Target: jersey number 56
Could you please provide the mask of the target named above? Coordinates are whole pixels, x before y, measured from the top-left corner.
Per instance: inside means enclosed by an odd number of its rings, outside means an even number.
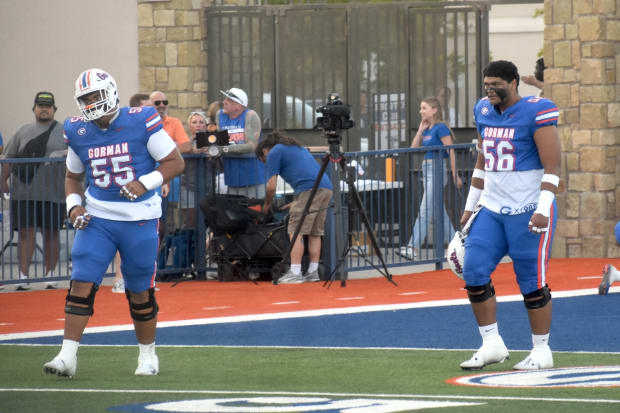
[[[514,154],[515,150],[512,142],[504,140],[495,140],[485,139],[483,142],[483,148],[485,159],[485,170],[490,171],[513,171],[515,166],[515,156]]]

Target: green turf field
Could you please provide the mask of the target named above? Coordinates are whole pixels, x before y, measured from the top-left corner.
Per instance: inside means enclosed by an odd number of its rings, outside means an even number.
[[[472,355],[469,351],[372,350],[348,349],[313,349],[158,347],[161,375],[153,377],[137,377],[133,375],[137,358],[137,347],[80,347],[78,372],[73,380],[43,375],[42,364],[57,355],[58,347],[0,345],[0,412],[50,413],[55,412],[106,412],[109,407],[135,403],[259,395],[280,396],[287,395],[335,398],[386,397],[391,399],[461,401],[482,403],[478,405],[429,409],[434,412],[486,412],[521,413],[529,411],[572,413],[620,412],[620,388],[564,388],[542,389],[522,388],[516,389],[455,386],[444,382],[450,378],[464,375],[458,364]],[[619,365],[619,354],[580,354],[555,352],[555,367],[606,365]],[[512,359],[483,371],[507,371],[527,354],[522,352],[511,352]]]

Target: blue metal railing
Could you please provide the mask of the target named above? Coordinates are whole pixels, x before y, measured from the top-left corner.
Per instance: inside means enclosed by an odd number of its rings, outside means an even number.
[[[476,157],[475,148],[471,143],[448,146],[345,153],[346,162],[355,177],[355,185],[386,264],[390,267],[433,263],[439,269],[443,263],[445,242],[434,241],[449,239],[442,224],[446,213],[452,227],[457,230]],[[17,214],[27,212],[21,219],[29,220],[30,214],[28,201],[42,199],[64,204],[64,190],[52,195],[48,188],[63,187],[64,158],[34,158],[29,159],[0,159],[0,166],[15,170],[8,177],[9,192],[0,199],[1,222],[0,283],[9,284],[19,282],[20,262]],[[193,252],[186,248],[186,265],[178,268],[165,256],[166,267],[157,269],[159,274],[178,273],[194,273],[201,277],[208,271],[215,271],[215,263],[209,259],[206,242],[208,233],[200,203],[209,193],[222,191],[218,163],[202,155],[185,155],[187,169],[173,193],[163,200],[162,207],[166,213],[159,229],[166,235],[182,229],[194,229]],[[342,251],[336,251],[334,235],[338,230],[346,235],[345,243],[348,251],[343,263],[345,271],[367,270],[379,265],[379,260],[370,246],[370,238],[358,211],[349,205],[347,185],[342,181],[342,211],[328,211],[323,251],[323,262],[327,270],[333,269],[342,255]],[[53,277],[44,281],[69,279],[71,269],[71,248],[75,231],[65,218],[58,226],[58,254],[53,243],[41,235],[36,236],[29,274],[29,282],[43,281],[49,266],[54,265]],[[416,256],[411,259],[399,254],[402,247],[406,247],[413,234],[414,223],[419,214],[424,192],[423,156],[428,152],[432,153],[433,199],[428,201],[433,211],[433,219],[422,223],[415,229],[422,235]],[[440,155],[447,148],[455,149],[457,169],[464,184],[462,189],[457,189],[449,171],[448,181],[444,188],[444,169],[450,160]],[[31,183],[25,185],[20,175],[29,168],[16,167],[25,164],[38,165]],[[292,199],[292,190],[284,184],[278,186],[278,202]],[[27,225],[45,227],[52,223],[52,216],[48,214]],[[46,266],[46,257],[58,256],[56,265],[53,258]],[[111,262],[108,276],[115,270]],[[315,154],[318,159],[324,154]],[[24,187],[28,188],[24,197]]]

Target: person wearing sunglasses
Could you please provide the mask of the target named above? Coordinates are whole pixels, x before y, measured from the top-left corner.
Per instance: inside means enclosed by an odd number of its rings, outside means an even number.
[[[261,121],[259,116],[254,110],[248,109],[248,96],[241,88],[232,88],[221,92],[225,98],[222,103],[222,109],[218,111],[215,117],[218,130],[229,130],[230,145],[224,148],[225,155],[223,159],[225,183],[228,188],[228,194],[243,195],[250,198],[265,199],[265,185],[266,181],[264,164],[255,157],[242,157],[228,156],[227,154],[239,155],[244,154],[253,154],[258,143],[261,130]]]
[[[155,91],[150,94],[150,100],[157,111],[163,120],[163,128],[170,136],[173,139],[181,153],[186,153],[191,152],[191,143],[186,133],[182,123],[178,118],[168,115],[168,106],[169,102],[167,97],[162,91]]]

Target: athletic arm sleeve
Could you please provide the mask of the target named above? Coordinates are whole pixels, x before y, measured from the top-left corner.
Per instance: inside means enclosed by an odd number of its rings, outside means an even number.
[[[165,130],[161,129],[149,137],[147,144],[147,149],[150,155],[157,161],[161,160],[171,153],[176,147],[175,143]]]
[[[66,162],[66,166],[69,171],[76,174],[80,174],[84,172],[85,168],[84,165],[78,156],[71,147],[68,147]]]

